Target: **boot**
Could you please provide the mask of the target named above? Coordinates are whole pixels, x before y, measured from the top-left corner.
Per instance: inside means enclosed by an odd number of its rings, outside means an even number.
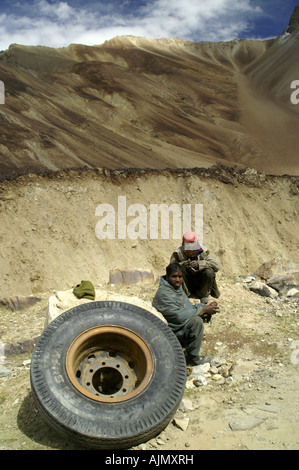
[[[195,366],[202,365],[206,363],[209,363],[213,360],[213,356],[193,356],[187,355],[186,361],[188,366]]]

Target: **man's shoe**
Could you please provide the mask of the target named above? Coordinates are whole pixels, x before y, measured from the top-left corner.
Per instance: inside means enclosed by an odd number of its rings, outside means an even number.
[[[187,356],[186,360],[187,364],[187,365],[192,366],[202,365],[206,363],[210,363],[213,359],[213,356]]]

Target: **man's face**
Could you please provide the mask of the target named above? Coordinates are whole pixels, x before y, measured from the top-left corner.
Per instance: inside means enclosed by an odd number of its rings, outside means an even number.
[[[174,272],[168,276],[166,276],[166,279],[171,285],[174,289],[178,289],[182,284],[183,280],[183,273],[179,271],[178,272]]]
[[[204,250],[185,250],[186,256],[189,258],[195,258],[199,256],[199,254]]]

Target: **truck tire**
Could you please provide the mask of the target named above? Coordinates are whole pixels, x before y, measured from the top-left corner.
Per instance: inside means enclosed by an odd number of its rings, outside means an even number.
[[[41,334],[32,355],[30,378],[32,392],[37,406],[47,422],[65,438],[69,439],[86,448],[109,449],[126,449],[151,439],[166,427],[178,407],[184,393],[186,378],[186,365],[183,350],[172,330],[155,315],[137,306],[116,301],[86,303],[66,311],[50,323]]]

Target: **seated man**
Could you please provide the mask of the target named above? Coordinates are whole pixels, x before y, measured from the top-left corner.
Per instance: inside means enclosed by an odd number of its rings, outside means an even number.
[[[182,346],[185,347],[187,355],[186,360],[187,364],[193,366],[202,364],[206,362],[210,362],[209,358],[201,357],[199,355],[204,330],[203,319],[204,314],[212,315],[218,312],[219,310],[216,300],[207,305],[201,304],[192,305],[182,288],[183,276],[182,267],[177,263],[173,263],[166,267],[166,276],[160,277],[160,285],[151,304],[162,314],[177,337]]]
[[[197,240],[195,233],[190,231],[184,234],[182,244],[178,249],[173,252],[170,259],[170,263],[177,262],[182,266],[183,272],[183,288],[188,296],[200,299],[202,303],[207,303],[209,295],[213,297],[218,298],[220,295],[216,281],[215,273],[219,270],[219,265],[210,255],[209,251],[207,249],[203,249]]]

